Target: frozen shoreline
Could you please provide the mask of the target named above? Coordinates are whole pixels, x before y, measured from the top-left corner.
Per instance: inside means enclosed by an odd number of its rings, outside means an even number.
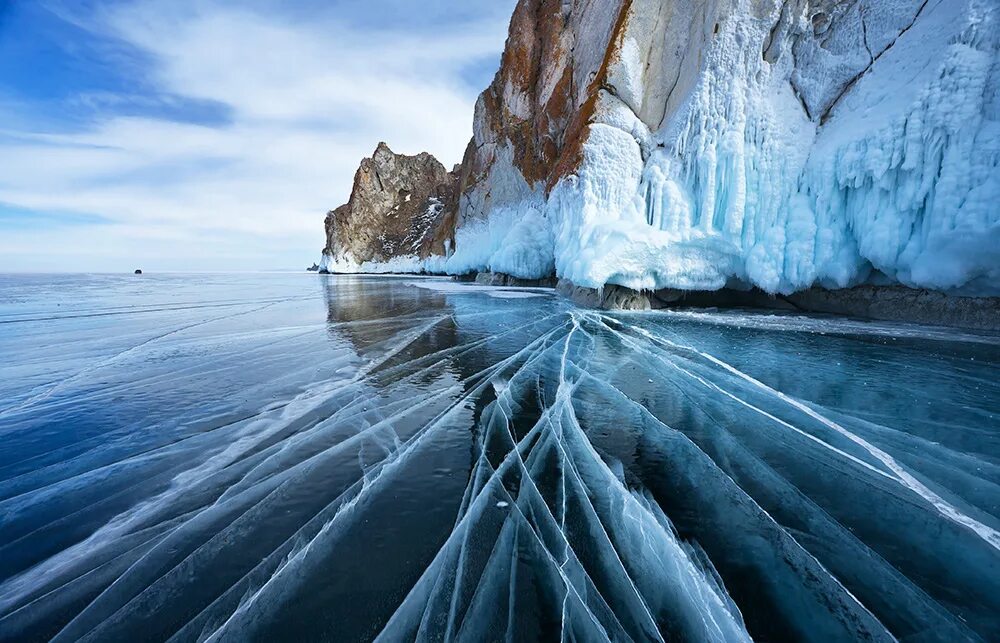
[[[771,295],[759,289],[740,290],[728,288],[711,291],[685,291],[670,289],[639,291],[612,284],[601,289],[578,286],[565,279],[557,279],[554,275],[544,279],[522,279],[497,272],[480,272],[473,275],[451,275],[428,272],[358,271],[319,274],[425,277],[448,277],[458,281],[473,281],[479,285],[524,288],[553,287],[562,295],[581,307],[608,310],[642,310],[704,308],[780,310],[792,312],[831,314],[842,316],[992,331],[1000,330],[1000,297],[967,297],[896,285],[863,285],[835,290],[813,288],[788,295]]]

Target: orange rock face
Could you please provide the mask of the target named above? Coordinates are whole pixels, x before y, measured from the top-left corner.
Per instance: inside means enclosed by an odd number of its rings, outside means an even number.
[[[473,135],[460,166],[450,173],[427,153],[411,157],[397,156],[382,143],[371,159],[364,160],[356,176],[350,202],[326,215],[327,255],[350,257],[353,262],[384,261],[396,256],[444,254],[454,246],[455,230],[466,221],[485,218],[492,208],[549,190],[561,176],[571,173],[580,162],[582,145],[602,85],[616,30],[620,30],[630,0],[521,0],[514,11],[501,65],[493,81],[477,100]]]
[[[611,44],[629,5],[629,0],[521,0],[515,10],[500,68],[493,82],[477,101],[473,138],[464,157],[457,222],[486,215],[493,206],[522,198],[525,192],[550,190],[561,175],[571,172],[578,164],[578,154],[595,101],[603,82],[607,57],[613,55]],[[520,176],[524,185],[514,186],[511,176],[493,176],[498,164],[512,167]]]

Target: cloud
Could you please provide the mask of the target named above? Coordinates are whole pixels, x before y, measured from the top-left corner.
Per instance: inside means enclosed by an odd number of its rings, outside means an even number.
[[[502,2],[407,2],[413,21],[400,21],[401,2],[341,3],[313,11],[281,12],[282,3],[145,0],[100,4],[80,13],[65,5],[50,5],[59,16],[128,54],[116,58],[119,73],[132,77],[134,90],[81,92],[67,103],[69,109],[86,107],[95,113],[86,127],[64,131],[48,126],[33,126],[24,109],[4,122],[17,122],[18,128],[0,133],[0,203],[19,211],[34,210],[49,222],[54,212],[100,217],[101,225],[43,226],[6,229],[0,216],[0,269],[127,269],[140,264],[153,269],[190,269],[298,267],[315,259],[322,244],[323,213],[347,199],[357,162],[383,140],[402,153],[431,152],[447,164],[458,162],[469,139],[475,97],[482,88],[466,80],[468,67],[499,56],[508,20]],[[373,21],[380,9],[393,12],[391,20]],[[451,21],[449,8],[464,6]]]

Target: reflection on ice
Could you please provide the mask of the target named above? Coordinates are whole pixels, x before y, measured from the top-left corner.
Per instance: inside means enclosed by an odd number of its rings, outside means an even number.
[[[193,289],[179,277],[154,291],[96,303],[117,316],[49,320],[48,333],[22,320],[46,311],[0,310],[0,347],[19,359],[0,378],[8,403],[0,414],[0,639],[9,640],[643,640],[980,640],[1000,632],[1000,444],[998,421],[1000,348],[994,336],[827,319],[711,313],[609,314],[575,309],[549,291],[513,291],[431,280],[331,277],[309,281],[242,277]],[[219,313],[222,292],[245,302]],[[60,330],[63,353],[42,348]],[[186,296],[184,307],[172,304],[162,290]]]

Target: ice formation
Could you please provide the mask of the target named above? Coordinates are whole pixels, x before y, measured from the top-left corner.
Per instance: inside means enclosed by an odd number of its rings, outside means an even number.
[[[471,272],[493,270],[524,279],[536,279],[553,274],[554,264],[552,232],[542,204],[536,201],[528,201],[515,207],[494,209],[485,220],[473,221],[457,230],[455,242],[455,251],[438,266],[433,266],[430,260],[427,264],[447,274],[465,274]]]
[[[675,111],[650,129],[633,111],[650,95],[647,59],[639,55],[642,30],[653,17],[637,15],[635,29],[626,28],[621,54],[608,73],[617,93],[601,95],[598,122],[591,127],[578,175],[561,181],[552,193],[548,214],[558,231],[555,252],[558,273],[580,285],[598,287],[608,282],[636,288],[718,289],[733,279],[774,292],[788,293],[814,285],[845,287],[865,280],[875,271],[905,285],[983,293],[1000,289],[1000,133],[997,2],[883,2],[881,7],[857,3],[860,26],[884,39],[902,31],[882,48],[836,102],[824,105],[820,98],[840,79],[822,68],[839,63],[839,57],[808,41],[767,42],[810,27],[804,7],[773,5],[763,18],[753,17],[750,3],[734,3],[730,15],[720,21],[696,83]],[[807,97],[825,106],[825,113],[809,113]],[[794,12],[785,27],[773,26],[777,17]],[[912,24],[900,29],[901,17],[912,14]],[[651,12],[663,11],[656,3],[646,3]],[[769,62],[766,49],[779,49]],[[848,21],[849,10],[833,18]]]
[[[863,283],[894,283],[970,295],[1000,295],[1000,4],[994,0],[712,0],[615,0],[599,3],[522,0],[516,11],[501,70],[477,106],[474,140],[466,156],[449,255],[425,258],[424,269],[455,274],[486,269],[531,279],[555,274],[587,288],[615,284],[637,289],[715,290],[730,285],[787,294],[814,286],[841,288]]]
[[[772,25],[778,6],[761,19],[750,15],[750,3],[734,3],[733,13],[719,22],[699,79],[674,114],[650,132],[632,110],[643,101],[643,63],[628,29],[620,57],[608,75],[618,94],[602,101],[603,114],[591,129],[578,179],[562,181],[553,192],[551,216],[559,229],[556,253],[560,274],[581,285],[619,284],[636,288],[717,289],[732,279],[784,294],[814,285],[845,287],[867,279],[873,270],[905,286],[1000,293],[1000,112],[998,108],[998,3],[974,1],[857,3],[864,38],[891,38],[835,101],[820,101],[839,79],[822,68],[840,59],[802,36],[786,43],[767,42],[803,28],[813,30],[806,12],[790,16],[786,27]],[[812,114],[807,105],[815,99],[825,111]],[[901,18],[909,14],[912,22],[900,29]],[[848,20],[849,11],[833,19]],[[780,8],[794,14],[794,5]]]

